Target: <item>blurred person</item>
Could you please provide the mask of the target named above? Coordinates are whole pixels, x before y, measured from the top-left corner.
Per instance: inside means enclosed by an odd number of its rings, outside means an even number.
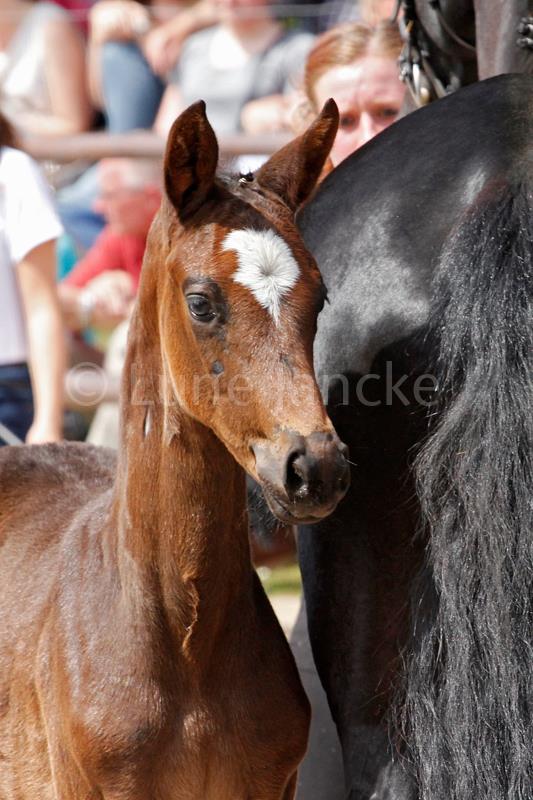
[[[11,433],[30,444],[60,440],[62,433],[63,387],[65,360],[64,330],[55,283],[55,244],[62,231],[47,184],[35,163],[24,153],[16,148],[13,133],[6,119],[0,116],[0,421]]]
[[[0,103],[4,114],[20,134],[28,134],[57,136],[76,133],[87,129],[92,119],[92,113],[86,87],[85,48],[81,33],[70,20],[68,12],[51,2],[32,2],[28,0],[3,0],[0,12]]]
[[[312,42],[311,35],[286,32],[280,22],[273,18],[270,5],[262,0],[201,0],[179,11],[184,4],[178,0],[167,0],[153,9],[133,0],[101,0],[94,6],[91,16],[90,72],[95,100],[99,97],[106,114],[108,130],[116,132],[151,126],[165,83],[159,76],[180,55],[178,64],[169,77],[170,82],[157,118],[156,130],[164,135],[182,109],[202,96],[207,102],[211,119],[218,133],[233,133],[241,129],[253,133],[287,128],[288,101],[284,95],[294,74],[302,69],[305,56]],[[74,185],[60,192],[60,210],[65,227],[77,243],[84,247],[91,246],[104,221],[92,211],[97,190],[95,171],[91,170]],[[247,108],[241,121],[241,113],[249,100],[267,95],[265,106]],[[171,17],[165,22],[153,23],[156,8]],[[186,34],[199,28],[205,28],[188,37],[183,45]],[[211,24],[217,19],[222,21],[217,25]]]
[[[218,134],[231,134],[243,130],[250,133],[279,130],[287,127],[287,94],[292,89],[297,75],[302,72],[306,56],[313,42],[313,35],[303,32],[286,30],[275,15],[275,5],[267,0],[213,0],[214,6],[220,16],[219,24],[191,35],[184,44],[178,64],[169,77],[169,82],[156,123],[156,129],[165,135],[176,116],[186,107],[199,98],[205,99],[210,122]],[[263,98],[260,105],[251,104],[259,98]]]
[[[359,20],[373,26],[377,25],[381,22],[386,21],[391,19],[396,10],[397,0],[359,0],[358,7],[358,16]]]
[[[308,16],[308,25],[313,32],[318,33],[324,32],[335,26],[346,22],[359,21],[371,25],[376,25],[381,21],[391,19],[396,10],[397,0],[291,0],[295,5],[314,6],[318,7]],[[278,1],[283,4],[283,0]]]
[[[72,20],[83,33],[86,37],[88,30],[88,20],[89,10],[95,0],[53,0],[53,2],[67,10]]]
[[[404,100],[405,86],[399,79],[398,59],[402,46],[402,40],[396,25],[388,22],[381,22],[374,27],[356,22],[340,25],[323,34],[316,42],[309,55],[305,68],[304,79],[305,101],[299,110],[298,128],[306,127],[308,118],[316,115],[328,98],[332,97],[337,103],[340,115],[339,128],[330,156],[333,166],[337,166],[344,159],[396,120]]]
[[[114,330],[107,343],[103,368],[109,385],[118,386],[125,356],[129,317],[139,281],[147,234],[161,200],[161,165],[153,160],[107,159],[98,166],[100,190],[97,206],[107,221],[106,227],[94,246],[59,286],[63,310],[69,327],[76,331],[92,326]],[[90,443],[111,447],[118,447],[119,414],[117,402],[109,399],[98,406],[87,437]]]
[[[184,0],[182,9],[167,20],[158,25],[154,25],[142,39],[142,50],[145,57],[155,74],[165,77],[176,64],[180,55],[182,45],[188,36],[197,31],[214,24],[218,21],[218,13],[212,0]]]
[[[99,195],[95,207],[106,221],[106,226],[93,246],[59,285],[60,300],[66,322],[71,330],[79,330],[92,326],[109,329],[128,317],[138,286],[147,235],[153,219],[161,201],[161,167],[157,161],[140,159],[106,159],[98,165]]]
[[[105,113],[107,129],[111,132],[123,132],[138,128],[145,129],[152,127],[165,87],[165,76],[177,61],[184,41],[189,34],[216,21],[216,17],[211,0],[159,0],[153,3],[134,0],[99,0],[90,11],[89,59],[89,79],[93,102]]]
[[[121,133],[136,129],[146,129],[152,127],[165,87],[164,74],[177,60],[183,40],[193,31],[213,23],[215,19],[211,0],[158,0],[154,3],[131,0],[100,0],[91,8],[88,53],[90,91],[94,105],[104,112],[106,127],[111,133]],[[58,196],[60,215],[65,228],[79,248],[86,250],[92,246],[106,224],[104,218],[93,210],[98,193],[98,167],[94,164],[75,182],[61,189]]]

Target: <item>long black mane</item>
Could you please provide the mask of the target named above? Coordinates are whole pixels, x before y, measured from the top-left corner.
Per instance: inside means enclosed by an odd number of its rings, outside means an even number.
[[[429,536],[427,560],[436,599],[432,617],[418,628],[417,642],[408,667],[406,737],[416,768],[421,798],[474,798],[527,800],[533,796],[533,700],[531,680],[532,665],[533,499],[533,185],[526,182],[488,188],[469,211],[446,243],[436,274],[430,331],[438,353],[441,408],[438,424],[416,460],[418,493]]]

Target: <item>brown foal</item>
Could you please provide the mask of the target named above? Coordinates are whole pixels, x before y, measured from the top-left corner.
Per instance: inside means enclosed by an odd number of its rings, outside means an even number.
[[[348,487],[345,453],[325,412],[312,370],[312,341],[324,293],[321,278],[294,225],[294,211],[312,191],[337,129],[337,108],[330,102],[308,132],[272,157],[254,176],[215,178],[219,150],[201,102],[187,110],[173,125],[164,162],[166,195],[149,236],[139,295],[131,326],[122,395],[122,436],[117,464],[112,453],[80,444],[1,449],[0,461],[0,800],[290,800],[294,794],[297,768],[306,747],[310,711],[289,648],[249,561],[244,471],[260,482],[272,508],[286,522],[314,521],[331,512]]]

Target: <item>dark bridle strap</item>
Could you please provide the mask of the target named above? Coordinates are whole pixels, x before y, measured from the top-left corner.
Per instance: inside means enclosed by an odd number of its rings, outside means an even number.
[[[448,23],[440,8],[440,0],[429,0],[429,4],[435,12],[442,28],[455,43],[472,53],[476,54],[476,47],[458,35]]]
[[[416,8],[415,0],[398,0],[394,16],[391,21],[398,16],[400,9],[403,9],[403,35],[405,42],[400,58],[400,77],[406,83],[417,106],[423,106],[435,99],[439,99],[460,87],[460,79],[450,64],[449,71],[449,79],[446,85],[438,76],[431,62],[430,57],[428,37],[419,19]],[[475,47],[461,39],[451,28],[446,21],[440,9],[439,0],[429,0],[429,4],[434,10],[442,28],[454,42],[466,49],[475,53]]]

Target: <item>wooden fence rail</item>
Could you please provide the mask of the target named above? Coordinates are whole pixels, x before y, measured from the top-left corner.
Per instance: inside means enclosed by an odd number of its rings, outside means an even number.
[[[130,133],[118,134],[111,134],[104,132],[92,132],[56,138],[34,136],[25,138],[23,142],[24,149],[37,160],[67,163],[81,159],[91,161],[109,157],[154,158],[162,158],[166,140],[151,131],[134,131]],[[273,153],[292,137],[288,134],[277,134],[254,136],[237,134],[218,137],[221,155],[225,157],[233,157],[244,154],[256,155]]]

